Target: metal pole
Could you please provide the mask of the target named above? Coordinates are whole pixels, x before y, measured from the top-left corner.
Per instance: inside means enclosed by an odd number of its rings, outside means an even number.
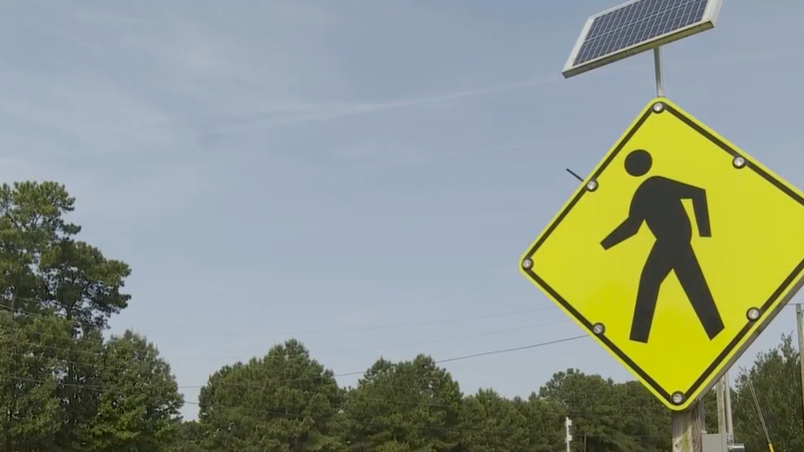
[[[565,417],[566,438],[566,452],[571,452],[571,447],[572,437],[570,428],[572,424],[572,422],[569,417]]]
[[[726,424],[726,431],[729,444],[733,443],[733,427],[732,408],[731,401],[730,384],[730,380],[728,370],[724,375],[723,379],[724,387],[725,410]]]
[[[657,97],[664,97],[664,90],[662,74],[661,55],[660,51],[660,47],[655,47],[653,51],[654,59],[655,78],[656,84],[656,89]]]
[[[723,377],[715,385],[717,405],[718,433],[722,435],[727,434],[728,430],[727,426],[726,415],[725,393],[724,388],[725,387]]]
[[[702,402],[698,401],[692,405],[685,411],[674,411],[671,413],[672,427],[672,447],[673,452],[702,452],[702,426],[698,415],[699,411],[697,404]]]
[[[798,338],[799,357],[800,363],[801,382],[802,392],[802,402],[804,407],[804,328],[802,325],[804,322],[804,312],[802,312],[802,305],[797,303],[796,308],[796,315]]]
[[[705,411],[705,404],[699,401],[698,406],[698,416],[700,424],[701,424],[702,434],[706,433]]]

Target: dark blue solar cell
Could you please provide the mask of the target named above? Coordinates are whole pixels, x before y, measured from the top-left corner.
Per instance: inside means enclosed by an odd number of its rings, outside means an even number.
[[[702,20],[708,0],[641,0],[621,7],[595,18],[573,62],[574,67],[593,60],[690,25]]]

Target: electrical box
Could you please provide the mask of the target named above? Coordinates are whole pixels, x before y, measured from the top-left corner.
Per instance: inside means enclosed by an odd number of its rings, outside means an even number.
[[[727,443],[727,438],[726,434],[715,433],[713,434],[702,434],[702,452],[727,452],[731,450]]]

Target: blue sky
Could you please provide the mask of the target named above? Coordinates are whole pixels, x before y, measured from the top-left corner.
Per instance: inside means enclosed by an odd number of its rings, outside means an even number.
[[[294,336],[305,342],[315,357],[338,373],[364,370],[378,358],[407,359],[421,351],[444,358],[574,336],[581,331],[516,270],[521,253],[577,186],[564,167],[585,175],[654,95],[652,60],[647,53],[565,81],[559,73],[587,16],[617,4],[613,1],[531,2],[315,1],[24,1],[0,3],[0,174],[3,180],[60,180],[77,199],[76,221],[84,226],[83,238],[134,267],[127,287],[134,296],[129,308],[111,321],[115,333],[131,327],[154,341],[171,364],[188,401],[195,401],[200,386],[222,365],[264,354],[273,344]],[[666,95],[798,187],[804,187],[801,147],[804,55],[798,30],[804,9],[802,1],[743,2],[726,0],[716,29],[664,48]],[[590,339],[446,364],[467,393],[489,385],[508,396],[529,394],[558,371],[571,367],[623,380],[630,375]],[[749,358],[795,328],[793,308],[788,308],[745,355]],[[183,414],[194,419],[198,407],[188,404]]]

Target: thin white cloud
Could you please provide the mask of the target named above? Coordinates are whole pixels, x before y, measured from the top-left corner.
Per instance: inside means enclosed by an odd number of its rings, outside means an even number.
[[[374,103],[359,103],[336,106],[321,106],[308,109],[302,113],[277,118],[275,113],[271,115],[256,115],[250,119],[221,125],[214,128],[215,133],[234,133],[257,129],[265,129],[284,126],[293,126],[308,123],[341,119],[361,115],[414,107],[422,107],[441,104],[452,101],[519,90],[536,88],[565,81],[560,74],[548,75],[522,81],[419,97]],[[678,66],[693,66],[703,64],[721,64],[748,61],[766,60],[801,56],[804,51],[797,49],[783,49],[753,54],[747,53],[728,55],[720,55],[705,59],[687,58],[672,62]],[[639,63],[632,60],[622,63],[615,67],[618,74],[624,71],[642,70],[645,65],[644,61]]]
[[[229,133],[257,128],[265,128],[294,125],[311,122],[340,119],[346,117],[412,107],[419,107],[439,104],[450,101],[535,87],[556,82],[561,80],[561,76],[548,76],[517,82],[490,86],[474,89],[457,91],[427,96],[384,102],[346,105],[338,107],[320,108],[298,115],[283,118],[261,121],[257,119],[238,124],[230,124],[216,128],[217,132]]]

